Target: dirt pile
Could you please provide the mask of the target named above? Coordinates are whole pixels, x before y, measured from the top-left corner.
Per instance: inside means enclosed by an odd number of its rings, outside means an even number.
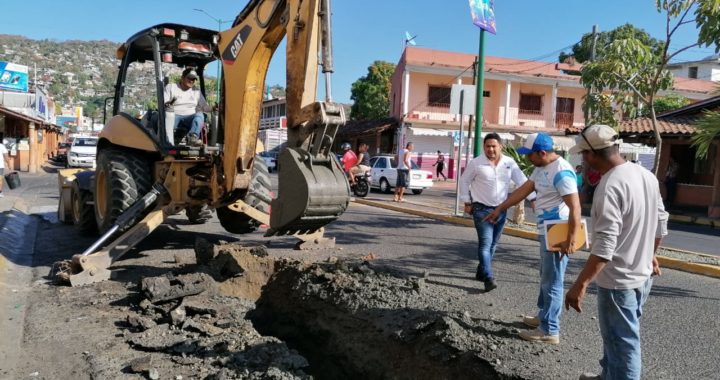
[[[119,323],[123,329],[123,337],[135,351],[146,353],[127,363],[123,371],[127,373],[138,373],[152,379],[161,378],[256,379],[298,379],[309,378],[303,370],[309,365],[307,360],[278,339],[260,335],[246,318],[246,313],[254,308],[253,299],[235,297],[239,294],[259,294],[259,287],[253,290],[250,284],[258,280],[257,268],[272,269],[271,260],[256,256],[257,251],[236,246],[223,246],[212,255],[206,256],[207,264],[198,268],[202,272],[180,275],[169,275],[141,279],[140,289],[143,299],[139,304],[133,305],[125,320]],[[223,289],[229,289],[232,296],[223,295]]]

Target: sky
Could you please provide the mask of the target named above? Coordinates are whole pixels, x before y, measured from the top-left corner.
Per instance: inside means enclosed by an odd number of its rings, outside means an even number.
[[[367,73],[367,69],[376,59],[397,63],[402,53],[405,30],[416,36],[417,46],[443,50],[477,54],[479,46],[479,29],[472,24],[468,0],[333,0],[332,5],[335,72],[332,85],[334,100],[349,103],[351,84]],[[215,29],[219,26],[217,20],[232,20],[247,5],[247,0],[171,0],[129,0],[119,1],[97,0],[34,0],[29,3],[16,0],[0,0],[2,11],[0,34],[22,35],[32,39],[75,40],[108,40],[121,43],[136,32],[158,23],[171,22]],[[486,34],[486,55],[523,59],[556,60],[559,50],[575,43],[597,23],[600,31],[607,31],[625,23],[631,23],[659,39],[665,39],[665,17],[655,10],[655,0],[495,0],[497,35]],[[266,85],[285,84],[284,44],[273,58],[266,81]],[[671,51],[696,42],[697,34],[693,24],[682,26],[671,44]],[[715,53],[713,48],[692,48],[677,57],[681,60],[697,60]],[[194,10],[201,8],[214,18]],[[223,29],[229,28],[230,23],[223,23]]]

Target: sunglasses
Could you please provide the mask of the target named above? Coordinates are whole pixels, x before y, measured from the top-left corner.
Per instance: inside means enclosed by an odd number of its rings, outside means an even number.
[[[590,149],[593,153],[596,153],[596,151],[585,135],[585,131],[589,128],[584,128],[581,132],[580,134],[584,140],[587,144]]]

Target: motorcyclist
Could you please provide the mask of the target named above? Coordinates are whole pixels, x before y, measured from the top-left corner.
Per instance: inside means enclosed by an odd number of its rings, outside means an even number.
[[[368,153],[369,145],[365,143],[360,143],[358,147],[358,151],[356,163],[351,169],[350,172],[353,178],[358,175],[363,175],[370,170],[370,163],[369,165],[370,158]]]
[[[352,168],[357,165],[357,158],[356,154],[352,151],[350,143],[345,142],[340,146],[344,153],[341,159],[343,166],[344,171],[348,174],[351,183],[355,182],[354,176],[352,172]]]

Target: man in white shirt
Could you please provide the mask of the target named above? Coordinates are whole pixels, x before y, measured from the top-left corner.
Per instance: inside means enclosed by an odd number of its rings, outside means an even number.
[[[521,201],[535,191],[537,192],[535,211],[538,222],[538,230],[540,257],[540,289],[537,303],[538,311],[537,315],[524,317],[523,322],[535,330],[523,331],[519,334],[520,338],[530,341],[552,344],[559,344],[560,319],[563,298],[564,276],[568,261],[568,255],[575,252],[575,237],[579,234],[580,222],[580,205],[574,167],[553,151],[553,139],[545,133],[534,133],[529,135],[523,145],[517,149],[518,153],[525,154],[535,167],[533,172],[527,182],[508,196],[507,200],[497,207],[486,219],[494,222],[504,210]],[[560,252],[548,251],[545,244],[544,225],[545,220],[568,220],[568,237],[561,245]]]
[[[477,157],[468,163],[460,179],[460,200],[464,202],[464,209],[465,213],[472,215],[478,237],[478,258],[479,262],[475,276],[478,281],[484,282],[485,292],[489,292],[497,287],[492,269],[492,259],[506,220],[506,211],[501,212],[494,224],[483,219],[508,197],[511,180],[518,188],[526,182],[527,178],[513,159],[502,154],[502,145],[499,135],[495,133],[488,133],[483,140],[483,148],[484,154]]]
[[[411,155],[413,148],[413,142],[408,142],[405,149],[404,149],[398,154],[397,173],[396,188],[394,196],[394,202],[404,202],[404,193],[406,188],[409,187],[409,174],[411,167]]]
[[[194,84],[198,77],[196,72],[192,68],[188,68],[183,71],[179,84],[172,83],[165,86],[164,97],[167,112],[174,112],[175,118],[173,130],[177,130],[179,126],[188,131],[187,138],[188,144],[192,146],[201,146],[202,142],[199,137],[204,121],[204,117],[203,112],[210,112],[212,109],[207,102],[199,89],[194,89]]]
[[[6,166],[9,168],[9,160],[8,151],[5,146],[0,139],[0,197],[4,197],[2,192],[4,183],[4,170]]]
[[[603,175],[598,185],[591,212],[594,227],[591,254],[584,268],[567,294],[565,304],[566,309],[572,307],[580,313],[588,285],[594,278],[597,285],[598,316],[603,343],[602,375],[582,375],[582,379],[641,379],[640,315],[651,288],[653,275],[661,275],[655,252],[667,230],[668,213],[664,209],[657,179],[651,172],[638,165],[625,161],[619,153],[617,132],[607,125],[594,125],[583,130],[571,152],[581,153],[584,161]]]

